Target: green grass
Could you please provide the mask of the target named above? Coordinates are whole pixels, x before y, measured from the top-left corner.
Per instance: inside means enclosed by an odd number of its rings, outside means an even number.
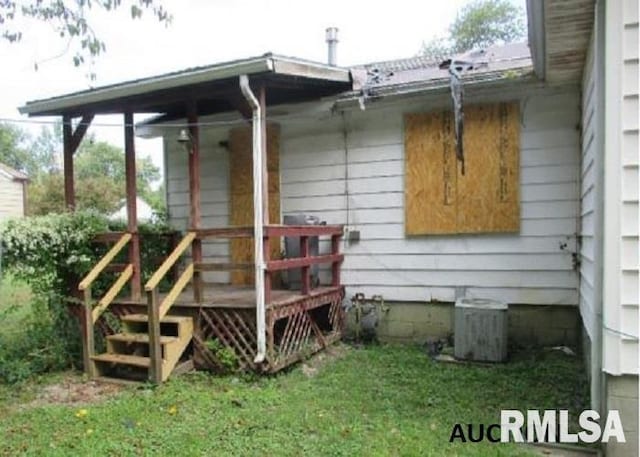
[[[42,386],[30,384],[17,389],[0,388],[0,455],[88,455],[168,455],[377,456],[498,456],[527,455],[524,449],[511,444],[450,444],[448,440],[454,423],[499,423],[499,409],[570,409],[574,411],[584,408],[585,381],[578,358],[550,352],[530,354],[504,365],[486,366],[440,364],[432,361],[417,347],[380,346],[348,350],[346,356],[322,365],[316,376],[308,378],[300,368],[269,378],[214,377],[203,373],[186,374],[154,389],[148,386],[127,388],[115,396],[82,407],[58,405],[31,407],[22,406]],[[86,409],[86,417],[76,417],[80,408]]]
[[[21,322],[28,316],[31,311],[31,303],[33,296],[28,285],[14,278],[11,274],[5,273],[0,279],[0,337],[13,335],[19,330]]]

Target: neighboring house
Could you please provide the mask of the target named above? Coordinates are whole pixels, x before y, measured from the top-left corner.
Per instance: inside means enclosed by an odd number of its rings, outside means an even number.
[[[515,343],[547,345],[583,345],[589,362],[593,406],[601,411],[620,409],[629,443],[608,445],[608,455],[636,455],[638,404],[638,10],[636,1],[529,0],[529,44],[513,44],[459,57],[476,63],[461,77],[465,93],[464,165],[456,158],[449,72],[421,57],[344,68],[271,54],[144,79],[27,104],[21,111],[29,114],[75,116],[119,112],[155,112],[163,115],[138,129],[140,136],[163,136],[169,221],[178,229],[191,231],[202,243],[202,261],[218,267],[201,270],[206,282],[240,284],[248,278],[228,273],[221,266],[251,264],[251,248],[219,237],[213,241],[196,233],[210,228],[253,224],[250,112],[238,89],[238,77],[248,75],[266,110],[267,161],[260,176],[267,178],[268,222],[280,224],[284,216],[306,214],[346,228],[341,280],[348,298],[357,293],[382,296],[390,311],[382,316],[378,331],[383,338],[408,341],[452,333],[453,302],[460,297],[492,298],[509,302],[509,337]],[[191,133],[177,131],[175,123],[183,123],[188,112]],[[320,253],[326,255],[333,243],[321,242]],[[328,282],[328,270],[321,270],[322,281]],[[198,147],[184,145],[195,137]]]
[[[152,221],[155,216],[155,213],[153,209],[145,200],[138,196],[136,198],[137,218],[139,222],[147,222]],[[127,220],[127,211],[126,202],[123,202],[121,207],[115,212],[108,217],[112,220]]]
[[[4,164],[0,163],[0,221],[11,218],[26,216],[26,199],[28,176]]]

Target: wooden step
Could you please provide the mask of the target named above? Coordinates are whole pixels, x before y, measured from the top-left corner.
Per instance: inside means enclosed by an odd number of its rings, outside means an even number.
[[[128,343],[134,343],[149,344],[149,335],[145,333],[120,333],[116,334],[107,336],[107,340]],[[178,337],[166,336],[160,336],[160,344],[169,344],[178,341]]]
[[[132,355],[117,354],[109,353],[102,353],[104,354],[95,355],[91,357],[93,361],[99,362],[112,363],[128,365],[146,368],[149,368],[151,362],[149,357],[144,357]]]
[[[145,314],[129,314],[121,317],[121,320],[127,322],[144,323],[148,323],[148,316]],[[183,316],[167,315],[159,321],[162,323],[170,323],[179,324],[188,321],[192,320],[192,318],[187,316]]]

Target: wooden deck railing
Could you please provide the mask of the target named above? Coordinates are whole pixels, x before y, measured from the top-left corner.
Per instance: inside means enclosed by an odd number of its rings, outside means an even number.
[[[301,281],[301,291],[302,295],[308,295],[312,289],[310,267],[314,265],[327,264],[332,264],[332,286],[340,286],[341,282],[340,275],[340,266],[344,259],[344,255],[340,253],[340,241],[343,235],[343,225],[338,225],[281,225],[277,226],[266,226],[265,233],[267,238],[276,236],[299,237],[300,243],[300,257],[277,260],[265,259],[267,272],[270,276],[271,272],[301,268],[302,272]],[[318,237],[323,236],[331,236],[331,254],[310,256],[309,237]],[[270,291],[265,290],[265,295],[269,297]]]
[[[332,264],[332,286],[341,286],[340,267],[344,257],[340,252],[340,243],[343,233],[343,225],[269,225],[264,227],[264,258],[266,266],[265,277],[265,300],[270,302],[272,277],[275,272],[284,270],[297,269],[302,269],[301,294],[308,295],[312,289],[310,273],[310,267],[319,264]],[[270,260],[269,239],[282,236],[287,237],[300,237],[300,257],[280,260]],[[253,226],[236,227],[217,228],[197,230],[198,239],[219,238],[254,238]],[[233,263],[227,262],[209,263],[199,262],[194,265],[197,271],[216,271],[249,270],[254,269],[254,263]],[[331,240],[331,254],[310,256],[309,237],[329,236]]]
[[[310,266],[328,263],[332,265],[332,285],[337,287],[341,285],[340,278],[340,266],[344,258],[340,252],[340,242],[344,228],[340,225],[312,225],[297,226],[269,225],[264,228],[265,279],[265,301],[269,304],[271,293],[271,275],[280,270],[302,269],[301,294],[308,295],[312,290]],[[147,297],[149,332],[149,344],[151,362],[150,377],[153,382],[160,382],[162,378],[162,360],[160,340],[160,321],[169,311],[189,283],[193,282],[194,302],[199,303],[203,298],[203,285],[199,275],[205,271],[225,271],[241,269],[254,269],[254,263],[216,263],[196,262],[192,259],[166,296],[160,303],[159,285],[162,280],[194,242],[212,238],[254,238],[253,228],[247,226],[196,230],[188,232],[172,252],[160,266],[145,285]],[[269,256],[269,238],[283,236],[300,238],[300,257],[280,260],[271,260]],[[331,240],[331,254],[310,256],[309,237],[329,236]]]
[[[132,277],[135,269],[131,263],[125,265],[117,279],[95,306],[91,290],[92,285],[101,273],[106,270],[109,265],[122,250],[130,241],[133,236],[129,233],[120,234],[119,239],[114,245],[100,260],[82,280],[79,284],[78,289],[83,292],[84,313],[83,332],[83,358],[86,374],[90,377],[95,377],[95,365],[91,357],[95,354],[94,326],[101,315],[110,305],[115,298],[126,284]]]

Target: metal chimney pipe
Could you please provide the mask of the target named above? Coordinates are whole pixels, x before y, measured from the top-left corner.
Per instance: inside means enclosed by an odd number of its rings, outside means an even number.
[[[328,64],[332,66],[337,66],[337,54],[338,32],[338,27],[330,27],[326,29],[326,40],[328,48]]]

